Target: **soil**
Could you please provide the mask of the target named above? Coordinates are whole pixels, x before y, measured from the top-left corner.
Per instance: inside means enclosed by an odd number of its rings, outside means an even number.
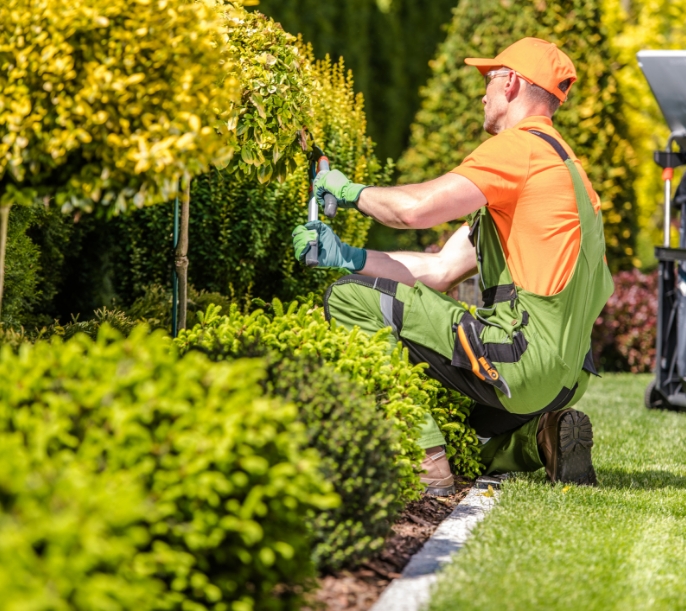
[[[310,609],[321,611],[368,611],[392,580],[399,577],[401,572],[412,556],[419,550],[440,524],[453,510],[466,495],[474,483],[470,481],[456,482],[457,492],[449,497],[437,497],[425,496],[421,499],[409,504],[392,527],[391,532],[379,554],[356,569],[325,576],[318,579],[319,589],[313,594]]]

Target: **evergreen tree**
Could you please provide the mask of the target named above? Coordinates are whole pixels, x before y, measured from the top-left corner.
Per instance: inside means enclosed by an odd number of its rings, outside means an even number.
[[[429,77],[428,62],[444,35],[442,26],[450,20],[451,11],[457,0],[433,0],[429,2],[414,0],[347,0],[326,3],[315,0],[260,0],[258,10],[280,22],[287,32],[302,34],[304,41],[313,44],[317,58],[322,59],[328,54],[335,61],[342,57],[355,76],[355,90],[364,94],[370,136],[377,144],[378,158],[398,157],[406,145],[411,121],[419,105],[418,89]]]
[[[533,36],[556,43],[570,56],[576,67],[579,79],[572,89],[569,99],[554,116],[555,126],[577,154],[602,199],[609,264],[613,270],[626,269],[637,263],[635,248],[637,229],[634,183],[636,164],[635,154],[627,139],[628,126],[623,115],[623,102],[613,70],[613,59],[606,34],[601,22],[600,2],[593,0],[462,0],[455,12],[445,40],[431,64],[432,77],[421,93],[422,106],[412,127],[411,144],[399,163],[403,183],[428,180],[451,170],[488,137],[482,129],[483,111],[480,100],[484,93],[483,79],[477,70],[464,64],[465,57],[493,57],[509,45],[522,37]]]
[[[638,240],[638,257],[644,269],[657,266],[657,261],[654,256],[654,244],[662,244],[663,220],[663,184],[660,168],[653,162],[653,151],[665,147],[670,131],[662,113],[637,62],[636,53],[643,49],[666,49],[677,50],[686,48],[686,30],[683,23],[686,12],[686,0],[603,0],[603,18],[610,34],[610,40],[619,64],[614,70],[625,102],[623,115],[639,160],[636,179],[634,184],[637,198],[639,231]],[[683,172],[683,168],[676,171],[674,184],[675,188]]]

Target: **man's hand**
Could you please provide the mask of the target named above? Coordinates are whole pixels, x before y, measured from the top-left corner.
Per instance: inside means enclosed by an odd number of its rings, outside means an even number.
[[[354,247],[342,242],[334,233],[331,228],[320,221],[312,221],[304,225],[297,226],[292,233],[295,258],[304,264],[306,255],[310,248],[310,242],[318,240],[318,267],[331,268],[340,268],[352,272],[361,271],[365,265],[367,254],[366,250]]]
[[[324,208],[324,194],[327,192],[332,194],[336,199],[339,207],[344,208],[356,208],[360,194],[367,186],[365,185],[353,183],[341,172],[336,170],[318,172],[314,182],[314,191],[320,207]]]

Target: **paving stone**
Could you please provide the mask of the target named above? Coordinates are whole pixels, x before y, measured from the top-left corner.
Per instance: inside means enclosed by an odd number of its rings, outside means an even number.
[[[451,559],[452,555],[463,547],[473,529],[485,516],[494,504],[499,493],[498,486],[492,485],[493,494],[489,495],[487,484],[483,487],[475,486],[448,517],[441,523],[432,536],[424,545],[420,551],[412,557],[399,579],[393,580],[370,611],[419,611],[429,602],[432,583],[436,582],[438,570]]]

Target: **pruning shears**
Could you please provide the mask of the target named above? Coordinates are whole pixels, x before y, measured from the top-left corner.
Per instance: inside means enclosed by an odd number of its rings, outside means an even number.
[[[319,147],[313,146],[308,156],[309,164],[310,184],[308,208],[308,222],[318,220],[319,210],[315,192],[314,191],[314,180],[318,173],[322,171],[328,171],[330,167],[328,159]],[[338,205],[335,196],[330,193],[325,193],[324,198],[324,214],[329,218],[335,218]],[[316,267],[318,264],[318,241],[316,240],[309,243],[310,247],[306,255],[305,262],[308,267]]]

